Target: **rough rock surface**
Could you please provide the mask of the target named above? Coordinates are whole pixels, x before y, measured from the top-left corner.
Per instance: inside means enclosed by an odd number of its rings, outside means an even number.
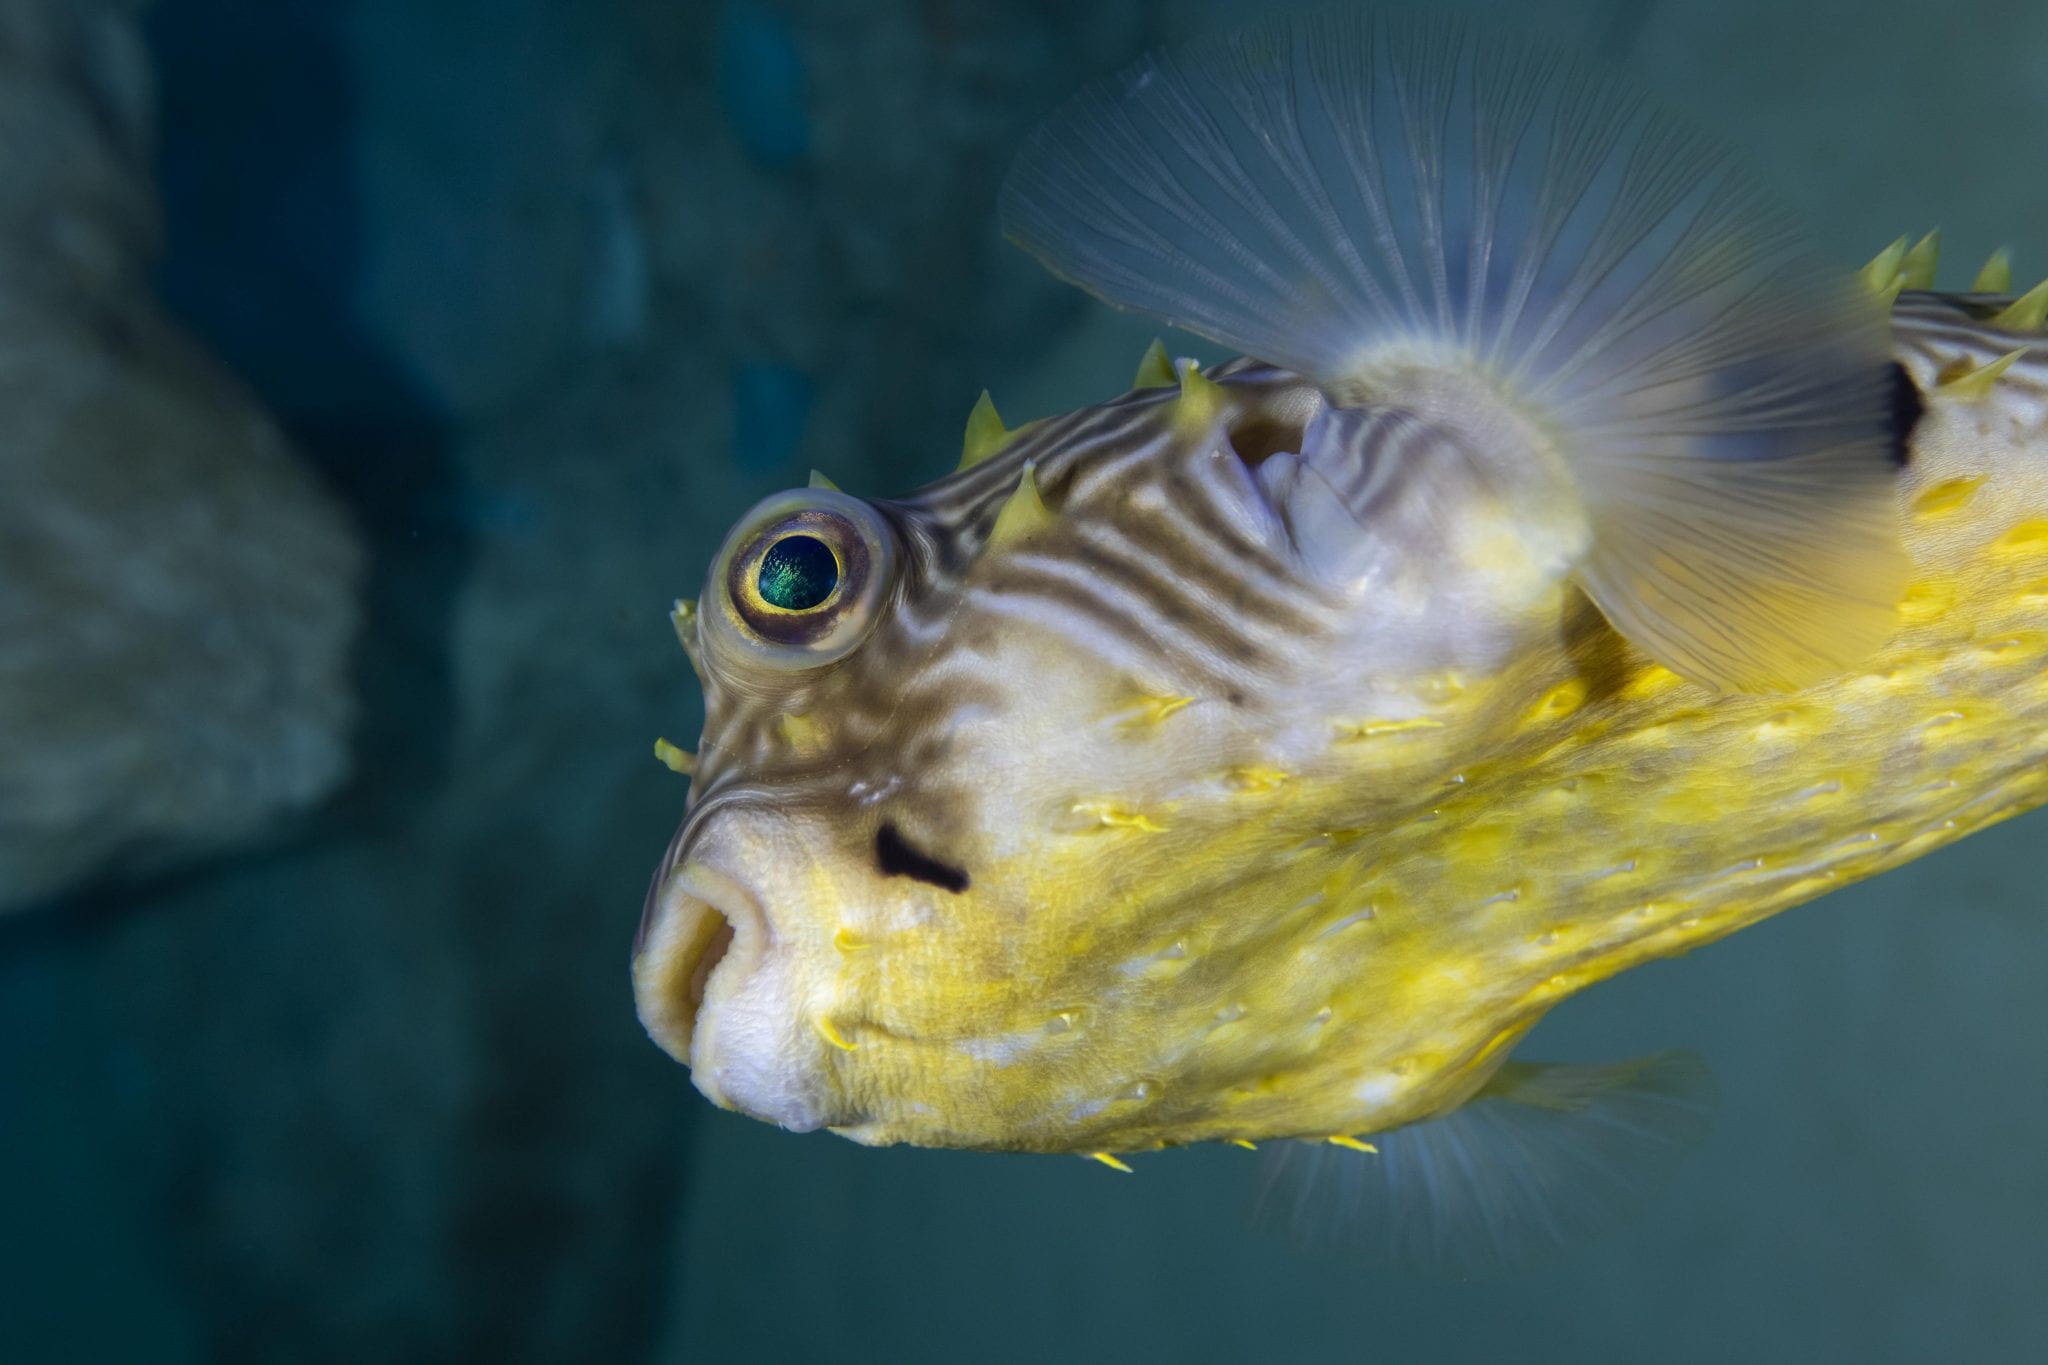
[[[158,225],[148,169],[153,97],[134,4],[105,0],[9,0],[0,6],[0,755],[0,911],[43,899],[95,874],[124,874],[233,845],[332,789],[346,770],[351,703],[348,671],[360,553],[337,506],[250,397],[157,309],[148,282]]]

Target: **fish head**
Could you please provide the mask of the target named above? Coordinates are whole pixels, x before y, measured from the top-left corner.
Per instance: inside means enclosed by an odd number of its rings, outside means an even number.
[[[826,487],[774,495],[740,520],[717,555],[689,632],[708,702],[690,810],[650,893],[634,970],[641,1019],[712,1101],[797,1130],[827,1127],[866,1142],[1072,1151],[1314,1127],[1302,1108],[1359,1107],[1345,1077],[1302,1083],[1371,1021],[1370,985],[1348,948],[1317,936],[1374,912],[1357,891],[1378,829],[1416,818],[1498,729],[1495,693],[1466,683],[1555,634],[1563,572],[1525,544],[1472,533],[1490,499],[1467,488],[1454,535],[1442,531],[1457,460],[1429,459],[1374,502],[1369,535],[1314,470],[1317,443],[1359,436],[1331,429],[1319,394],[1285,372],[1245,365],[1174,389],[1142,391],[1020,431],[1000,455],[901,501],[866,501]],[[1388,970],[1436,948],[1414,938]]]

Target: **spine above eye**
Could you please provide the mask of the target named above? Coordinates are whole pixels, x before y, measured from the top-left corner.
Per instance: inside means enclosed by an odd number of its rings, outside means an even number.
[[[1861,662],[1890,636],[1907,566],[1897,526],[1885,319],[1848,277],[1816,259],[1788,215],[1704,136],[1655,110],[1623,81],[1520,36],[1343,12],[1277,21],[1151,59],[1076,98],[1033,137],[1002,192],[1005,230],[1055,272],[1100,296],[1312,378],[1339,407],[1424,407],[1429,421],[1460,427],[1459,387],[1511,407],[1569,472],[1589,534],[1571,573],[1619,631],[1677,673],[1729,690],[1798,688]],[[1498,439],[1499,424],[1474,419],[1467,438]]]

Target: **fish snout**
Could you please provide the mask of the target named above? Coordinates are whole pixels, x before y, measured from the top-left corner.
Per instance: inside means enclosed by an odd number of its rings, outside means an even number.
[[[693,856],[659,877],[645,908],[632,966],[638,1016],[654,1042],[690,1069],[693,1083],[711,1102],[796,1131],[807,1131],[840,1120],[831,1111],[829,1064],[816,1033],[803,1026],[801,967],[774,929],[764,898],[753,885]]]

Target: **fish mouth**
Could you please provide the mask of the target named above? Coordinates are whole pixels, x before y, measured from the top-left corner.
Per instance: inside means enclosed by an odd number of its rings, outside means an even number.
[[[692,1084],[712,1103],[800,1132],[834,1124],[850,1112],[835,1083],[827,1043],[814,1026],[818,1013],[811,1000],[820,966],[804,957],[801,931],[786,940],[776,930],[776,868],[796,855],[780,821],[737,833],[729,822],[682,847],[674,844],[650,890],[632,966],[636,1012],[649,1035],[667,1054],[688,1067]],[[804,925],[803,905],[783,903],[780,913]],[[754,874],[740,877],[726,870],[736,865]]]
[[[697,1070],[692,1059],[709,1005],[715,1005],[758,961],[768,936],[766,917],[758,901],[735,880],[701,864],[691,862],[652,887],[636,945],[633,973],[637,1012],[650,1037],[675,1059]]]

